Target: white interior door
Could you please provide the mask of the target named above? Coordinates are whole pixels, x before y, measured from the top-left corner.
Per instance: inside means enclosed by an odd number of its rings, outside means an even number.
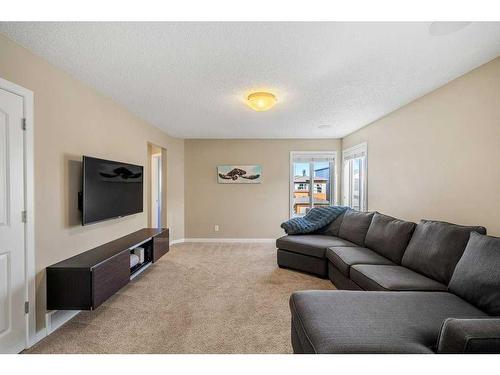
[[[17,353],[25,348],[26,322],[24,307],[25,297],[25,240],[22,213],[24,209],[24,164],[22,120],[23,116],[23,98],[15,94],[0,89],[0,353]]]

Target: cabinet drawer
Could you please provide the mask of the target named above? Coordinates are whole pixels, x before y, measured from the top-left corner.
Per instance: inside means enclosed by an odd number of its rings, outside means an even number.
[[[129,251],[126,250],[94,267],[92,271],[92,309],[96,308],[130,281],[130,258]]]
[[[153,238],[153,262],[156,262],[158,259],[169,251],[169,230],[167,230]]]
[[[47,310],[89,310],[92,303],[91,294],[91,273],[89,269],[73,268],[52,268],[48,267],[46,271],[47,283]]]

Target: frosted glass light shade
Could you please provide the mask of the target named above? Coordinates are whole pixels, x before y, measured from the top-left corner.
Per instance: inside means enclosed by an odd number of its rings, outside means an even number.
[[[250,94],[247,98],[247,102],[250,107],[251,108],[256,111],[266,111],[272,108],[277,102],[277,98],[272,93],[266,92],[255,92]]]

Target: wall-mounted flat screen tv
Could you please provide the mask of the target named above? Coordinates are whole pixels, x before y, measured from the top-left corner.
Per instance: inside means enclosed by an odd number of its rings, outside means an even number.
[[[143,211],[143,166],[95,158],[87,156],[83,156],[83,185],[81,206],[82,210],[82,225],[85,225],[102,221],[134,214]]]

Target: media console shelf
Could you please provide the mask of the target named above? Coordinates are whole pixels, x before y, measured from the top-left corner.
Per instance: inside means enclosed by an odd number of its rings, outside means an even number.
[[[93,310],[124,286],[134,277],[169,251],[169,230],[165,228],[145,228],[55,264],[46,268],[47,282],[47,310]],[[142,266],[134,268],[132,274],[130,266],[130,251],[139,246],[145,248],[146,260]]]

